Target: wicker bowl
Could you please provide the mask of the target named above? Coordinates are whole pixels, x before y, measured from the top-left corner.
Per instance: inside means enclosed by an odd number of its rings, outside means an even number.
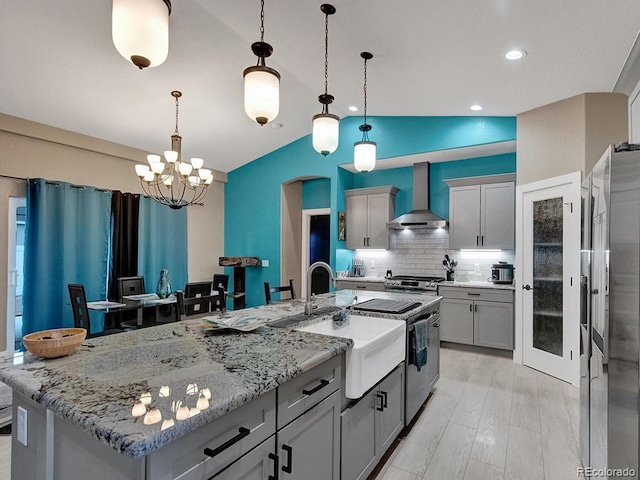
[[[55,358],[68,355],[74,351],[84,340],[87,333],[86,329],[78,328],[60,328],[35,332],[24,336],[22,341],[26,349],[34,355],[45,358]]]

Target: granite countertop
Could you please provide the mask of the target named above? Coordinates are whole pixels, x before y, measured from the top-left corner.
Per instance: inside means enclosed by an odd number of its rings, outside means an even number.
[[[490,282],[484,281],[471,281],[465,282],[449,281],[445,281],[438,284],[440,286],[454,287],[473,288],[485,288],[507,290],[515,290],[515,287],[513,283],[509,284],[498,284]]]
[[[276,328],[262,326],[249,333],[231,332],[204,333],[201,319],[196,319],[102,337],[88,339],[70,356],[57,359],[44,360],[29,353],[0,356],[0,379],[17,391],[45,407],[121,453],[131,457],[141,457],[193,431],[230,411],[351,348],[353,342],[349,339],[296,331],[290,328]],[[343,290],[318,296],[316,300],[319,306],[348,306],[357,294],[359,302],[371,298],[384,298],[422,302],[421,306],[402,315],[366,314],[403,320],[441,298],[433,295],[411,295],[394,293]],[[296,300],[225,313],[225,318],[252,317],[269,321],[303,313],[305,300]],[[197,397],[210,395],[207,406],[191,417],[168,426],[162,421],[146,425],[144,412],[158,408],[165,420],[172,418],[171,403],[178,400],[194,409]],[[142,409],[142,415],[134,416],[133,408],[145,394],[150,394],[150,404]],[[308,324],[325,318],[321,316],[303,323]],[[188,390],[201,392],[195,395],[187,395]],[[168,395],[161,398],[160,387]]]

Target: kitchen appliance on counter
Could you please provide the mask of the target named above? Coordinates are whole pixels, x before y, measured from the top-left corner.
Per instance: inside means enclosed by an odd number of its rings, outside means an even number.
[[[493,264],[491,268],[491,277],[490,282],[498,284],[510,284],[513,282],[514,274],[514,268],[513,264],[509,264],[506,262],[501,261],[496,264]]]
[[[421,293],[437,293],[438,283],[445,281],[445,277],[425,276],[403,275],[397,275],[385,279],[384,285],[385,287],[385,291],[394,291],[406,293],[413,291]]]
[[[633,474],[628,478],[636,478],[639,466],[640,339],[638,334],[640,325],[640,153],[633,148],[622,151],[610,146],[582,183],[581,305],[580,334],[580,443],[583,466],[602,471],[609,469],[629,469]]]
[[[365,268],[364,261],[360,259],[353,259],[352,262],[352,267],[349,276],[352,277],[364,277],[365,275]]]

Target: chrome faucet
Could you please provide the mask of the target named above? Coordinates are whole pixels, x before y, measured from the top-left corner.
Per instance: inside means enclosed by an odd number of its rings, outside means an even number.
[[[324,262],[320,261],[312,264],[308,269],[307,273],[306,288],[307,286],[306,297],[305,309],[304,311],[305,315],[312,315],[313,309],[318,306],[313,303],[311,294],[312,274],[315,269],[319,267],[322,267],[327,270],[335,288],[335,278],[334,273],[331,266]]]

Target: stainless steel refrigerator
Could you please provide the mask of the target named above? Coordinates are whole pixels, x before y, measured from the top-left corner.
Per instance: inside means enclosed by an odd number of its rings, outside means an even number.
[[[580,443],[583,467],[594,469],[594,478],[619,478],[619,472],[607,472],[608,469],[633,469],[634,475],[626,478],[638,478],[639,423],[640,299],[640,152],[635,145],[623,145],[617,148],[609,147],[582,184],[582,211],[581,286],[582,290],[581,315]]]

